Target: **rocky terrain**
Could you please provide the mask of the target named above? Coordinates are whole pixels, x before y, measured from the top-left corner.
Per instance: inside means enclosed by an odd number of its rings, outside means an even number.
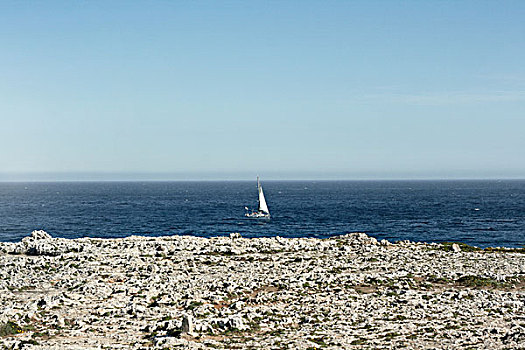
[[[199,238],[186,236],[156,237],[130,237],[122,239],[99,239],[85,238],[72,240],[53,238],[43,231],[36,231],[18,243],[0,243],[0,349],[146,349],[150,348],[233,349],[260,349],[443,348],[525,349],[525,255],[523,249],[482,249],[456,244],[432,244],[379,241],[362,233],[353,233],[328,239],[241,238],[239,234],[216,238]]]

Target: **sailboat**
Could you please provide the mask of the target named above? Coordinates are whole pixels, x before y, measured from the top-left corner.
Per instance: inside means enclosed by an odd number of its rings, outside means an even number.
[[[256,210],[252,210],[252,211],[245,214],[246,217],[259,218],[268,218],[270,217],[270,213],[264,195],[262,187],[259,180],[259,176],[257,176],[258,201],[258,209]],[[245,209],[248,210],[247,206]]]

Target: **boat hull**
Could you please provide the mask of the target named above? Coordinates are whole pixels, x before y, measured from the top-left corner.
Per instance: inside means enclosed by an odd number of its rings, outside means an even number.
[[[255,218],[269,218],[270,216],[271,215],[266,213],[260,212],[254,212],[250,213],[246,213],[245,215],[246,217]]]

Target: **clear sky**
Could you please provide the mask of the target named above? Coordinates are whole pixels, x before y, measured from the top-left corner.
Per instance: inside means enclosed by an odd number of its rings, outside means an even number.
[[[48,179],[119,178],[253,179],[257,173],[266,179],[358,178],[525,178],[525,1],[298,1],[0,1],[0,179],[44,178]]]

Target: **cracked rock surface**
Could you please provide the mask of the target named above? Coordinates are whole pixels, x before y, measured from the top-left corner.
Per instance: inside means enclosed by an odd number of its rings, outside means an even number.
[[[84,238],[72,240],[53,238],[43,231],[35,231],[19,243],[0,243],[0,349],[118,349],[179,348],[202,349],[220,348],[255,349],[358,349],[425,348],[454,349],[458,348],[525,349],[525,255],[523,249],[471,249],[462,245],[451,245],[379,241],[362,233],[352,233],[327,239],[277,237],[246,239],[235,233],[227,237],[205,238],[184,236],[101,239]]]

